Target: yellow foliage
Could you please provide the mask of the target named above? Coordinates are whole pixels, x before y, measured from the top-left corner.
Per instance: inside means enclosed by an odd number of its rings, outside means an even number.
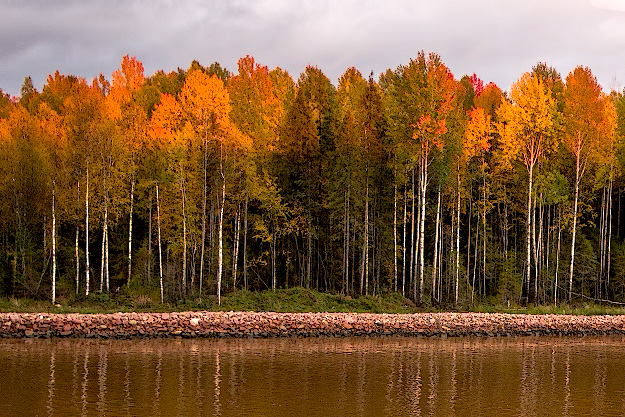
[[[174,96],[167,94],[161,94],[161,99],[159,103],[152,114],[150,125],[148,131],[149,137],[158,144],[161,144],[172,141],[179,127],[181,110],[179,105]]]
[[[512,85],[510,93],[510,101],[504,101],[497,111],[498,120],[497,130],[501,138],[500,143],[501,161],[504,166],[509,166],[511,161],[517,158],[521,158],[528,169],[532,168],[547,150],[555,145],[556,114],[557,110],[555,101],[550,92],[538,76],[525,72],[517,82]]]
[[[463,149],[463,153],[466,158],[469,159],[489,150],[490,146],[491,123],[490,116],[483,108],[478,107],[471,110],[465,134],[466,140]]]

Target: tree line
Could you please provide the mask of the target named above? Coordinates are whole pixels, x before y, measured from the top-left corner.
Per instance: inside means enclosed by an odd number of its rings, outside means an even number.
[[[240,58],[236,75],[214,63],[206,68],[194,60],[189,69],[145,76],[141,61],[127,55],[109,79],[101,75],[90,82],[76,75],[50,74],[40,93],[26,76],[20,97],[0,96],[0,294],[21,297],[51,298],[117,291],[127,285],[166,302],[215,296],[238,289],[259,290],[299,286],[348,295],[400,292],[420,304],[468,305],[475,302],[556,303],[590,299],[625,302],[625,247],[621,230],[625,124],[624,92],[604,92],[589,68],[578,66],[563,79],[555,69],[542,62],[523,75],[506,91],[473,75],[456,79],[438,55],[420,53],[406,64],[382,73],[377,80],[349,67],[335,87],[318,67],[308,66],[296,81],[280,67],[270,70],[249,56]]]

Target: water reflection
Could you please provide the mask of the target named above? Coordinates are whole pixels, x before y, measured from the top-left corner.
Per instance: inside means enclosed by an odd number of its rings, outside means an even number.
[[[55,375],[55,353],[54,351],[50,353],[49,375],[47,387],[48,389],[48,396],[46,406],[47,415],[53,415],[54,413],[53,399],[54,399]]]
[[[36,340],[0,341],[0,415],[163,415],[264,416],[321,415],[325,416],[480,415],[488,416],[511,415],[622,415],[625,408],[624,372],[625,368],[625,339],[618,337],[591,338],[412,339],[406,338],[236,340],[142,340],[128,341]]]

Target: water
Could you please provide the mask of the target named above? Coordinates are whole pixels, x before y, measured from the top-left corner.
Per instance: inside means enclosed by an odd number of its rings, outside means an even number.
[[[229,340],[137,340],[115,341],[78,340],[0,340],[0,416],[86,415],[223,416],[543,416],[625,416],[625,337],[580,338],[479,338],[437,339],[388,337],[384,338]]]

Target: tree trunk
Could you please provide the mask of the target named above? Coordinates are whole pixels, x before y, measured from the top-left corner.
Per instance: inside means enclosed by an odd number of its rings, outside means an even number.
[[[457,305],[459,296],[459,274],[460,252],[460,214],[461,204],[460,183],[460,179],[459,166],[458,169],[458,176],[457,181],[458,185],[457,194],[456,220],[456,249],[455,282],[455,291],[454,304]],[[470,242],[470,235],[469,240]]]
[[[440,293],[437,298],[437,271],[438,263],[439,241],[440,212],[441,208],[441,188],[439,185],[437,205],[436,220],[435,233],[434,254],[432,274],[432,301],[440,301]]]
[[[484,171],[483,180],[483,198],[482,217],[483,231],[482,235],[483,245],[483,259],[482,266],[483,296],[486,297],[487,295],[486,280],[486,254],[487,242],[487,238],[486,215],[487,204],[486,195],[486,176]]]
[[[559,261],[561,245],[561,239],[562,223],[561,225],[562,209],[560,205],[559,209],[558,224],[558,239],[556,253],[556,260],[554,290],[554,305],[557,305],[558,283],[559,273]]]
[[[275,221],[272,227],[272,238],[270,243],[271,261],[271,267],[272,287],[272,291],[276,291],[277,286],[276,265],[277,260],[276,251],[276,230]]]
[[[148,248],[147,271],[147,282],[151,284],[152,276],[152,246],[153,242],[152,237],[152,225],[153,217],[152,219],[153,213],[152,215],[153,207],[153,198],[150,190],[149,208],[148,229]]]
[[[244,287],[247,291],[248,280],[247,282],[247,273],[248,269],[247,264],[247,240],[248,218],[248,203],[249,197],[246,191],[245,202],[244,227],[243,257],[244,279]]]
[[[186,186],[183,178],[181,175],[180,182],[180,187],[182,198],[182,209],[183,231],[183,259],[181,289],[181,293],[183,297],[186,296],[186,284],[187,262],[187,235],[186,212]]]
[[[539,290],[539,283],[543,266],[542,260],[544,251],[543,238],[544,209],[543,208],[543,195],[541,191],[539,198],[540,203],[538,209],[539,214],[537,248],[535,249],[536,255],[536,259],[535,263],[537,266],[537,270],[535,276],[536,277],[534,285],[536,302],[540,302],[545,301],[538,298]]]
[[[368,245],[369,241],[369,188],[368,167],[367,169],[366,187],[365,210],[364,235],[363,240],[363,259],[364,265],[365,287],[365,295],[368,295],[369,279],[369,249]]]
[[[397,185],[395,182],[394,187],[394,194],[393,225],[393,267],[394,265],[393,274],[393,280],[394,292],[397,292],[398,286],[398,271],[397,248]]]
[[[225,177],[222,165],[221,169],[222,185],[222,192],[220,208],[219,214],[218,229],[218,253],[217,276],[217,290],[218,304],[221,305],[221,287],[222,281],[223,259],[223,218],[225,202],[225,198],[226,186]]]
[[[52,188],[52,228],[51,232],[52,258],[52,286],[51,290],[52,294],[52,304],[54,305],[56,302],[56,274],[57,270],[56,255],[56,222],[55,191],[55,181],[53,181]]]
[[[210,258],[208,266],[208,273],[212,274],[214,270],[212,269],[214,265],[215,247],[215,237],[216,217],[215,212],[216,208],[216,204],[218,205],[219,194],[215,192],[215,198],[211,198],[211,204],[209,216],[209,250]],[[215,179],[215,188],[217,189],[218,185]]]
[[[407,211],[407,186],[404,189],[404,206],[403,229],[403,233],[402,237],[403,241],[402,248],[402,296],[405,297],[406,277],[407,279],[406,268],[407,264],[406,253],[406,247],[407,241],[406,237]]]
[[[608,197],[608,231],[607,246],[606,250],[607,254],[606,280],[606,288],[605,286],[606,297],[609,297],[610,278],[611,260],[611,251],[612,229],[612,209],[613,201],[612,197],[613,191],[613,180],[611,175],[610,181]]]
[[[476,232],[475,241],[474,254],[473,277],[472,284],[473,288],[475,288],[477,276],[478,258],[479,239],[480,233],[479,221],[479,217],[477,218],[476,219],[476,229],[475,234]],[[479,296],[479,291],[478,294]]]
[[[202,207],[202,227],[201,244],[200,265],[199,286],[199,290],[200,298],[202,297],[202,293],[204,270],[205,249],[206,231],[206,213],[207,191],[207,149],[206,138],[203,145],[204,147],[203,170],[203,189],[202,196],[203,194]]]
[[[504,194],[504,239],[503,237],[504,243],[503,241],[504,247],[504,256],[506,260],[508,256],[508,232],[509,228],[508,221],[508,207],[506,203],[507,203],[507,194],[506,189],[504,184],[504,190],[503,188]]]
[[[528,203],[527,207],[526,230],[526,289],[527,287],[526,296],[526,303],[530,302],[529,294],[531,286],[531,246],[532,224],[532,202],[533,180],[533,165],[530,165],[528,170],[529,174],[528,189]]]
[[[421,210],[421,183],[422,179],[421,175],[422,173],[420,169],[416,180],[417,184],[417,197],[416,216],[415,220],[416,224],[415,229],[415,234],[412,251],[412,266],[413,270],[412,279],[412,294],[414,302],[418,302],[418,281],[417,277],[418,273],[420,247],[419,242],[420,242]]]
[[[107,210],[106,214],[107,220],[107,226],[105,234],[106,235],[105,244],[105,264],[106,268],[105,275],[105,279],[106,291],[109,292],[110,290],[110,279],[109,256],[109,242],[108,219],[108,207]]]
[[[309,219],[308,222],[307,245],[307,251],[306,274],[306,287],[309,288],[311,287],[312,263],[312,232],[313,228],[312,223],[312,219]]]
[[[577,224],[578,204],[579,188],[580,176],[580,163],[579,156],[576,160],[576,171],[575,192],[574,196],[573,219],[572,229],[571,248],[571,257],[569,271],[569,288],[568,301],[571,302],[572,298],[573,275],[574,271],[575,246],[576,238],[576,228]]]
[[[411,246],[411,250],[409,274],[409,278],[408,279],[411,284],[414,282],[414,266],[416,265],[415,258],[416,253],[415,236],[415,223],[416,219],[415,204],[415,173],[413,167],[412,174],[412,193],[411,224],[411,240],[410,238]]]
[[[350,218],[349,214],[350,206],[349,208],[350,198],[350,188],[348,184],[348,189],[346,193],[345,204],[345,227],[346,231],[345,236],[344,270],[345,283],[344,285],[346,294],[349,294],[349,287],[350,265]]]
[[[419,277],[419,290],[418,303],[422,304],[423,300],[424,278],[424,256],[425,248],[424,244],[426,207],[426,193],[428,180],[427,163],[427,159],[422,165],[421,198],[421,207],[420,230],[420,244],[419,242],[420,253],[419,262],[420,260]]]
[[[469,193],[468,216],[468,227],[467,250],[467,262],[466,277],[467,285],[471,287],[471,303],[473,306],[474,300],[474,279],[471,285],[470,278],[470,269],[471,233],[472,206],[472,187],[471,185]]]
[[[105,209],[103,225],[102,234],[102,246],[101,259],[100,282],[100,292],[104,291],[105,276],[108,265],[107,266],[106,245],[107,245],[106,241],[107,237],[108,221],[108,209],[107,200],[105,196]]]
[[[160,210],[159,189],[158,182],[156,185],[156,193],[157,215],[158,239],[159,263],[159,281],[160,289],[161,303],[164,303],[163,278],[163,269],[162,256],[161,233],[161,227]]]
[[[539,196],[533,197],[532,218],[532,248],[534,267],[534,276],[533,295],[532,299],[534,303],[537,303],[537,293],[539,273],[540,268],[539,261],[539,239],[537,242],[536,233],[536,229],[538,225],[539,221],[536,220],[537,207],[539,198]]]
[[[85,246],[86,268],[86,276],[85,291],[85,295],[89,295],[90,277],[89,249],[89,170],[87,164],[86,175],[86,190],[85,205],[86,209],[85,216]]]
[[[79,252],[79,229],[78,218],[80,202],[80,183],[81,182],[77,181],[77,216],[75,238],[75,265],[76,269],[75,280],[75,284],[76,296],[79,292],[79,285],[80,287],[79,280],[80,273]]]
[[[77,224],[76,228],[75,239],[75,262],[76,270],[75,281],[76,295],[78,295],[79,291],[79,277],[80,273],[79,256],[79,228]]]
[[[236,289],[237,280],[238,260],[239,247],[240,233],[240,203],[238,203],[236,212],[235,217],[235,226],[233,247],[232,264],[233,289]]]
[[[129,222],[129,227],[128,250],[128,273],[127,284],[129,285],[131,280],[132,274],[132,243],[133,223],[134,201],[135,181],[134,174],[131,183],[130,205]]]

